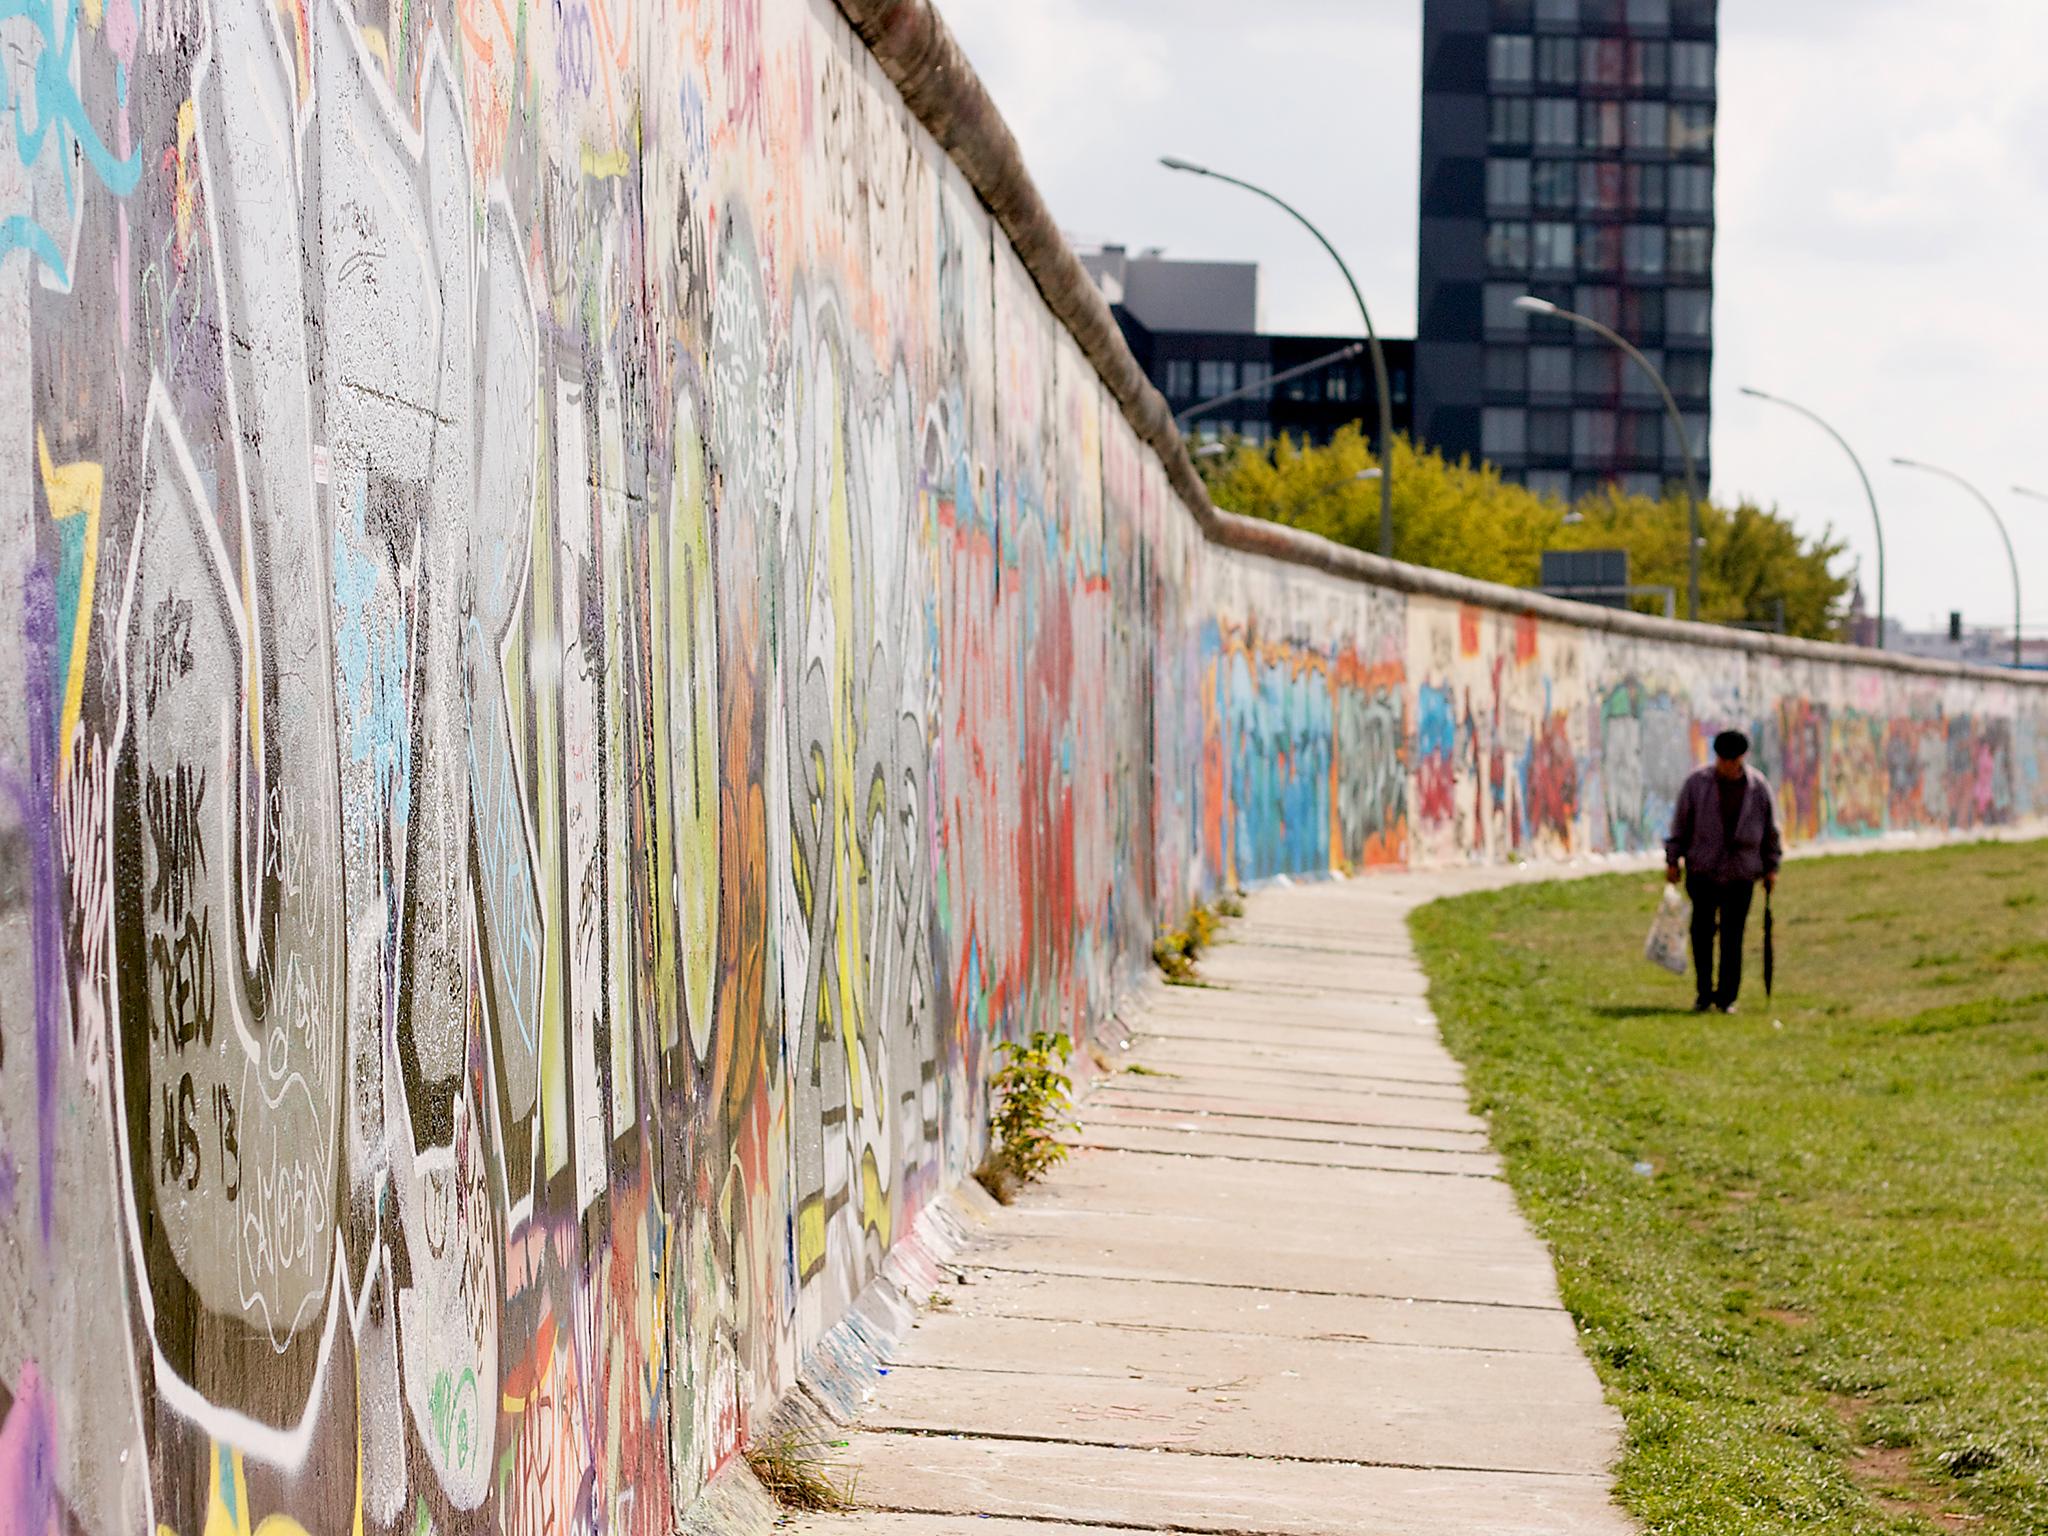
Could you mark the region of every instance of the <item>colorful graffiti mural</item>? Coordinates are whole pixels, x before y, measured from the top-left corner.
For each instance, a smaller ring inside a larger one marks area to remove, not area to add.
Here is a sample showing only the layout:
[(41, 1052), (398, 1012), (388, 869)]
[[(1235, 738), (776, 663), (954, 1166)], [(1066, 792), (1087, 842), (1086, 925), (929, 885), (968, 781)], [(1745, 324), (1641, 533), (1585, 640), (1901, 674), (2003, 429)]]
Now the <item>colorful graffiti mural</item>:
[(1680, 777), (1722, 723), (1751, 728), (1796, 836), (2009, 824), (2048, 811), (2048, 696), (2039, 689), (1636, 639), (1361, 585), (1209, 543), (989, 215), (837, 15), (794, 0), (576, 0), (510, 9), (476, 0), (26, 0), (0, 19), (0, 1071), (0, 1507), (20, 1531), (668, 1533), (930, 1202), (980, 1156), (993, 1044), (1030, 1028), (1091, 1029), (1141, 973), (1154, 931), (1198, 893), (1278, 875), (1650, 847)]

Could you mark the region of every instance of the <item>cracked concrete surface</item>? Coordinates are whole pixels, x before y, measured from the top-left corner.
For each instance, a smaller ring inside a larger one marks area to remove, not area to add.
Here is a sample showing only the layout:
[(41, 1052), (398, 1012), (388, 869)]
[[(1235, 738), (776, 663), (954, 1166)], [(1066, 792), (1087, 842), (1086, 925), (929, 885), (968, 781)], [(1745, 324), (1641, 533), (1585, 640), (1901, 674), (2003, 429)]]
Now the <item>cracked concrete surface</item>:
[(897, 1346), (850, 1444), (861, 1514), (808, 1517), (793, 1529), (846, 1536), (1156, 1531), (1332, 1536), (1632, 1531), (1608, 1495), (1620, 1430), (1559, 1302), (1551, 1259), (1520, 1216), (1431, 1016), (1404, 922), (1411, 907), (1439, 895), (1534, 876), (1535, 871), (1461, 869), (1262, 891), (1201, 964), (1208, 988), (1166, 989), (1140, 1012), (1124, 1059), (1085, 1096), (1072, 1159), (989, 1221), (952, 1284)]

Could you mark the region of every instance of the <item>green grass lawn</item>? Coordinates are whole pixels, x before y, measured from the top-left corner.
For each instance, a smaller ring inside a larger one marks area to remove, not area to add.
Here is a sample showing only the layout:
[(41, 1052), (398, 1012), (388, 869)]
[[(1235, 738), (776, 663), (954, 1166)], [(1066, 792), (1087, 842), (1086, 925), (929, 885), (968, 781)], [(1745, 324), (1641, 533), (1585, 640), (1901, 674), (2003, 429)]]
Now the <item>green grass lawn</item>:
[(1741, 1013), (1692, 1016), (1693, 987), (1640, 957), (1659, 885), (1653, 873), (1544, 884), (1439, 902), (1412, 919), (1446, 1040), (1463, 1061), (1524, 1208), (1555, 1251), (1564, 1299), (1628, 1431), (1618, 1495), (1651, 1531), (1721, 1536), (1744, 1532), (2048, 1532), (2048, 845), (1974, 845), (1936, 851), (1799, 861), (1787, 866), (1777, 898), (1778, 994), (1765, 1000), (1760, 973), (1761, 892), (1752, 921)]

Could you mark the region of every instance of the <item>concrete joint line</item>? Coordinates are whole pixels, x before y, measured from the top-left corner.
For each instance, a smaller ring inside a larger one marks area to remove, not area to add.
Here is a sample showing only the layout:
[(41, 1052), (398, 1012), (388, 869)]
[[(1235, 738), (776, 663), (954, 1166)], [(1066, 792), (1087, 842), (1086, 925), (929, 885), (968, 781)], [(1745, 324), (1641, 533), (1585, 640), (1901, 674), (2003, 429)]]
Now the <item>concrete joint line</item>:
[(1467, 1307), (1556, 1315), (1565, 1311), (1564, 1307), (1545, 1304), (1445, 1297), (1432, 1297), (1368, 1291), (1349, 1291), (1296, 1287), (1276, 1287), (1243, 1282), (1197, 1280), (1166, 1276), (1102, 1274), (1071, 1270), (974, 1262), (971, 1267), (982, 1272), (1040, 1276), (1117, 1283), (1159, 1284), (1287, 1296), (1300, 1296), (1399, 1302), (1406, 1304)]
[(1570, 1479), (1606, 1482), (1607, 1473), (1576, 1470), (1284, 1454), (1229, 1450), (1211, 1450), (1064, 1435), (990, 1431), (960, 1431), (867, 1424), (862, 1433), (917, 1438), (1084, 1447), (1215, 1460), (1274, 1464), (1352, 1467), (1363, 1469), (1454, 1473), (1485, 1476)]

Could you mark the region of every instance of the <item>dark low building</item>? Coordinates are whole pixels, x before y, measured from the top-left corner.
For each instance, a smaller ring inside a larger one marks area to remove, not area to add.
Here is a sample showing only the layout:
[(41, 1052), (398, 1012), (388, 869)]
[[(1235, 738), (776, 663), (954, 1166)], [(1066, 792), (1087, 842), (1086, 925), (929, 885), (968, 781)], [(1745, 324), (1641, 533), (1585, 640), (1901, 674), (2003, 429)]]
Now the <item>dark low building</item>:
[[(1370, 357), (1363, 349), (1340, 356), (1360, 343), (1357, 336), (1300, 336), (1265, 333), (1257, 327), (1257, 265), (1169, 260), (1151, 251), (1132, 256), (1119, 246), (1081, 253), (1081, 260), (1103, 289), (1132, 352), (1192, 438), (1241, 437), (1262, 443), (1283, 436), (1325, 444), (1346, 424), (1360, 423), (1377, 450), (1378, 410)], [(1389, 338), (1382, 343), (1388, 369), (1393, 429), (1410, 433), (1413, 341)], [(1246, 388), (1253, 391), (1189, 416), (1193, 407)]]

